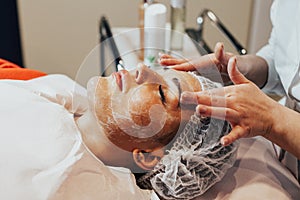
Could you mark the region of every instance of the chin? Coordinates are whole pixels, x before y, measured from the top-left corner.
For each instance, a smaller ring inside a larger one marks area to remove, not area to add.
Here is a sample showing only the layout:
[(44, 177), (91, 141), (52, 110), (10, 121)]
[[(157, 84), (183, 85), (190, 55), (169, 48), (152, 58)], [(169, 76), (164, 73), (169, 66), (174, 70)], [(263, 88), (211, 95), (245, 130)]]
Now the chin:
[(90, 78), (87, 84), (87, 90), (94, 90), (95, 89), (100, 78), (99, 76), (95, 76), (95, 77)]
[(90, 79), (89, 80), (87, 84), (87, 91), (88, 99), (93, 101), (94, 103), (95, 93), (98, 83), (99, 79), (99, 77), (93, 77)]

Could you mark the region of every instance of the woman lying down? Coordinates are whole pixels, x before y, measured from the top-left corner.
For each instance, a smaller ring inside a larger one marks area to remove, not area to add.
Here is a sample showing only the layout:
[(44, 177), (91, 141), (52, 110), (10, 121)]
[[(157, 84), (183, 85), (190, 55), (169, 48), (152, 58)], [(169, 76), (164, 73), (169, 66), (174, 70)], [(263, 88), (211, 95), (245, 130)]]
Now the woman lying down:
[[(250, 139), (240, 143), (241, 151), (237, 149), (237, 143), (224, 147), (219, 142), (221, 137), (231, 129), (227, 122), (193, 115), (195, 106), (180, 105), (179, 99), (182, 91), (200, 91), (215, 87), (217, 84), (191, 73), (162, 69), (154, 71), (143, 65), (132, 71), (120, 71), (107, 78), (97, 77), (90, 80), (86, 90), (65, 76), (61, 75), (50, 75), (28, 81), (0, 80), (0, 88), (2, 95), (0, 99), (0, 117), (1, 123), (0, 160), (1, 186), (0, 199), (81, 199), (193, 199), (235, 199), (247, 199), (247, 194), (252, 200), (255, 193), (262, 197), (275, 197), (281, 199), (292, 199), (300, 189), (287, 172), (269, 156), (267, 145)], [(260, 166), (243, 166), (243, 159), (255, 159), (251, 153), (251, 145), (261, 148), (260, 152), (265, 155), (255, 163)], [(285, 181), (287, 185), (280, 185), (279, 181)], [(265, 162), (266, 157), (269, 161)]]

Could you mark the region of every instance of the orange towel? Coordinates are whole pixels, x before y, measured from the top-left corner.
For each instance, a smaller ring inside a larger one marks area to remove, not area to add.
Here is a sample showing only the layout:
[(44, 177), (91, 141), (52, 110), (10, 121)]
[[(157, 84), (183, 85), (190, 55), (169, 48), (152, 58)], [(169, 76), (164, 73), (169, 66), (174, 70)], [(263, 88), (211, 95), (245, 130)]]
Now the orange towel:
[(0, 59), (0, 79), (8, 79), (23, 80), (27, 80), (47, 75), (46, 73), (36, 70), (24, 68), (22, 68), (19, 66), (6, 60), (2, 59)]

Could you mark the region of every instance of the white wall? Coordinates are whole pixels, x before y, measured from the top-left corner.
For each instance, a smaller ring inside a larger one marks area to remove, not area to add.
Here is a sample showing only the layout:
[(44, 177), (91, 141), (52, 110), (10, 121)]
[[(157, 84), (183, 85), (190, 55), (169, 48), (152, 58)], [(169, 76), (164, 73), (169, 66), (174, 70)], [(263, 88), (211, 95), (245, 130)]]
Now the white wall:
[[(64, 73), (74, 78), (76, 72), (86, 56), (98, 42), (98, 21), (101, 15), (105, 15), (109, 18), (110, 24), (114, 27), (127, 26), (132, 27), (136, 27), (138, 23), (138, 5), (141, 0), (91, 0), (87, 1), (79, 0), (19, 0), (18, 3), (21, 31), (21, 35), (25, 66), (29, 68), (37, 69), (49, 73)], [(195, 19), (203, 8), (209, 8), (214, 11), (228, 28), (237, 38), (243, 45), (247, 46), (249, 29), (251, 20), (252, 0), (228, 0), (224, 1), (214, 0), (207, 1), (203, 0), (187, 0), (187, 27), (196, 27)], [(206, 37), (212, 37), (215, 33), (208, 33)], [(162, 3), (168, 4), (169, 0), (161, 0)]]

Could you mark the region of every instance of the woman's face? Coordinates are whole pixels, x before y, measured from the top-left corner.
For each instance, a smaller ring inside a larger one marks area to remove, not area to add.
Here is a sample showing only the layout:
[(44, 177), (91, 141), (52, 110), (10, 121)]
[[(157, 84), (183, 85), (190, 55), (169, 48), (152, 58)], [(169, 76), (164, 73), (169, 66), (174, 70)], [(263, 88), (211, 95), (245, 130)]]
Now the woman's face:
[(137, 69), (129, 72), (125, 70), (115, 73), (108, 77), (96, 77), (91, 79), (88, 84), (88, 92), (91, 108), (109, 140), (120, 147), (130, 151), (134, 148), (147, 149), (156, 147), (158, 144), (165, 145), (171, 140), (176, 133), (183, 118), (187, 112), (191, 114), (193, 110), (186, 110), (179, 104), (180, 96), (183, 91), (200, 91), (200, 83), (189, 73), (172, 70), (161, 69), (154, 71), (143, 65), (139, 65)]

